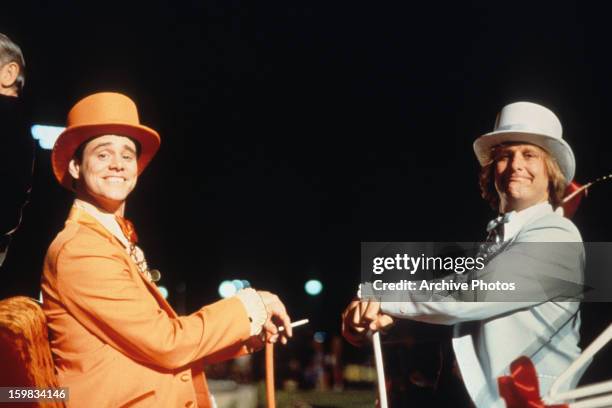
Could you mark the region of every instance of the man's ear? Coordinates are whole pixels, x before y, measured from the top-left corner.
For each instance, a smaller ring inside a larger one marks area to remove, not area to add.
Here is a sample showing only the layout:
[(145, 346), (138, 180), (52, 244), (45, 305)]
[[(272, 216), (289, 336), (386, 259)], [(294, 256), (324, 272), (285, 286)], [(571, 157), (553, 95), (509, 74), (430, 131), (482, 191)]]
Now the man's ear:
[(69, 163), (69, 165), (68, 169), (71, 176), (72, 176), (74, 180), (78, 180), (80, 176), (80, 164), (77, 160), (73, 158)]
[(19, 65), (15, 62), (10, 62), (0, 67), (0, 85), (4, 88), (10, 88), (14, 86), (17, 79), (19, 75), (20, 70)]

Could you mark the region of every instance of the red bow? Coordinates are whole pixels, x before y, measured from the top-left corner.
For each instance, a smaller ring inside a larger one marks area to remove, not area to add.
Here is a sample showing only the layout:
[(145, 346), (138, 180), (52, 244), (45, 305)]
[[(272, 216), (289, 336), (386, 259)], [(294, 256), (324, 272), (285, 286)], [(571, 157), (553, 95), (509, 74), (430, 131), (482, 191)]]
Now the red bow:
[[(587, 195), (587, 190), (585, 189), (568, 201), (562, 204), (564, 210), (564, 214), (566, 218), (572, 218), (578, 208), (583, 197)], [(578, 183), (576, 181), (572, 181), (567, 187), (564, 193), (564, 197), (566, 197), (578, 190), (582, 186)]]
[(498, 378), (498, 384), (500, 395), (505, 401), (508, 408), (568, 408), (567, 404), (549, 405), (545, 405), (540, 396), (539, 391), (539, 386), (536, 371), (531, 360), (528, 357), (522, 356), (511, 363), (511, 374), (508, 376), (502, 376)]
[(116, 219), (121, 229), (125, 236), (129, 240), (132, 245), (136, 245), (138, 241), (138, 237), (135, 230), (134, 225), (127, 219), (120, 216), (116, 216)]

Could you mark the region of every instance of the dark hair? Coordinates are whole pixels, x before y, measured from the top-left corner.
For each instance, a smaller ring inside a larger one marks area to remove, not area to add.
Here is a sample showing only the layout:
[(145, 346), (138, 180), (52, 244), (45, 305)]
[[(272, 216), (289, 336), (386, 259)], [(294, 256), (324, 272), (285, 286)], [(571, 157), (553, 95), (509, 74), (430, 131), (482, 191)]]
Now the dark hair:
[[(507, 146), (509, 144), (502, 144), (492, 147), (490, 155), (490, 160), (481, 168), (479, 176), (479, 182), (482, 198), (488, 202), (496, 212), (499, 208), (499, 198), (497, 190), (495, 188), (495, 178), (494, 174), (496, 161), (494, 160), (500, 149)], [(561, 205), (563, 198), (567, 182), (556, 160), (546, 150), (536, 146), (544, 152), (544, 161), (549, 179), (549, 203), (555, 208)]]
[(20, 47), (4, 34), (0, 33), (0, 67), (12, 62), (15, 62), (19, 67), (19, 73), (17, 79), (16, 77), (15, 85), (17, 93), (21, 93), (25, 84), (25, 61)]

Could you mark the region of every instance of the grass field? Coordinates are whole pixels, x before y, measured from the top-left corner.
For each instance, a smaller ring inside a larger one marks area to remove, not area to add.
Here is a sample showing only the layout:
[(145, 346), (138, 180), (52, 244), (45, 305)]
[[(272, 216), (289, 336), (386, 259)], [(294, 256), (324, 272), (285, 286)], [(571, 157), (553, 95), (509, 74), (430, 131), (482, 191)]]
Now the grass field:
[[(310, 407), (314, 408), (318, 407), (335, 408), (373, 408), (377, 393), (373, 390), (347, 390), (343, 391), (276, 391), (276, 404), (278, 408), (305, 408)], [(265, 389), (260, 386), (259, 399), (259, 405), (265, 408)]]

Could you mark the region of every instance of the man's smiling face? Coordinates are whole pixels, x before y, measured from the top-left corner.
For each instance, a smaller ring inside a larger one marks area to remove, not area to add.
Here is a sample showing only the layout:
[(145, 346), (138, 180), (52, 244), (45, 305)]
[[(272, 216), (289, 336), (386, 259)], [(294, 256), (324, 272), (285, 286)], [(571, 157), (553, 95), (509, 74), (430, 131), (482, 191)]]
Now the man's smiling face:
[(531, 144), (519, 143), (502, 146), (497, 148), (493, 159), (495, 163), (495, 186), (500, 198), (500, 212), (519, 211), (539, 203), (548, 201), (549, 195), (549, 178), (545, 160), (548, 153), (539, 147)]
[(138, 172), (137, 161), (137, 152), (135, 143), (128, 137), (112, 135), (104, 135), (91, 140), (84, 147), (81, 161), (73, 159), (70, 164), (70, 173), (77, 181), (77, 194), (83, 195), (99, 207), (112, 211), (122, 205), (136, 184)]

